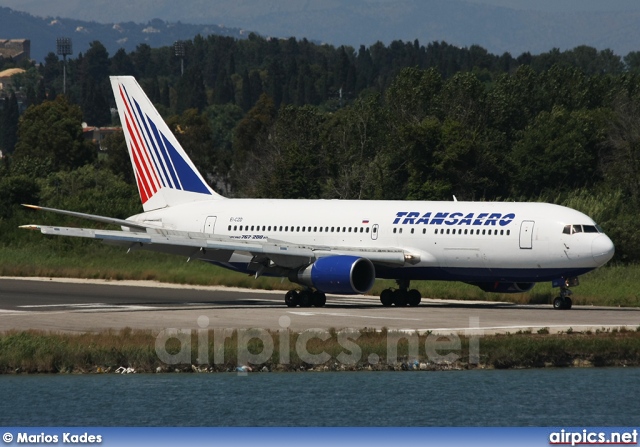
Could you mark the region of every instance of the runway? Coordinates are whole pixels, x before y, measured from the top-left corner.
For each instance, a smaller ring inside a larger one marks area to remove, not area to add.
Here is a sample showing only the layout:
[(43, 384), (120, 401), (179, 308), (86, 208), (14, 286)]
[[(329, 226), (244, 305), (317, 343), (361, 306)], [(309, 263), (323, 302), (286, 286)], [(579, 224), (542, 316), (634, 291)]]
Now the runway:
[(32, 279), (0, 278), (0, 331), (29, 329), (68, 332), (82, 332), (129, 328), (159, 331), (170, 328), (186, 329), (257, 328), (276, 330), (287, 328), (298, 331), (314, 328), (392, 329), (440, 333), (464, 333), (470, 331), (486, 334), (548, 329), (552, 332), (571, 330), (580, 331), (625, 327), (634, 330), (640, 325), (640, 309), (581, 306), (575, 306), (569, 311), (553, 310), (550, 305), (516, 305), (508, 303), (478, 302), (424, 299), (420, 307), (388, 308), (381, 307), (378, 297), (356, 296), (328, 296), (326, 306), (322, 308), (287, 308), (284, 304), (284, 292), (257, 291), (231, 288), (186, 286), (141, 282), (92, 280)]

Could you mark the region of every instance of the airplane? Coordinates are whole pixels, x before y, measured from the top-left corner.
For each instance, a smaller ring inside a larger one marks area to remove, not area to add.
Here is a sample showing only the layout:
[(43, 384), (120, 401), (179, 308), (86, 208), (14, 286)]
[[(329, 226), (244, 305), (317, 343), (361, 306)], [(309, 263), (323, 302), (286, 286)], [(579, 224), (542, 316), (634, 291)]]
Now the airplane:
[(590, 217), (570, 208), (548, 203), (507, 202), (418, 201), (248, 199), (225, 198), (209, 186), (135, 79), (129, 76), (112, 76), (111, 82), (144, 212), (125, 219), (120, 219), (30, 205), (28, 207), (120, 226), (122, 231), (33, 225), (22, 226), (49, 235), (90, 238), (127, 247), (175, 254), (204, 261), (258, 277), (263, 275), (287, 278), (300, 287), (287, 291), (284, 300), (287, 307), (324, 307), (327, 294), (364, 294), (370, 291), (378, 278), (396, 280), (397, 287), (383, 290), (379, 299), (383, 306), (418, 306), (421, 301), (420, 291), (410, 288), (410, 280), (460, 281), (477, 286), (486, 292), (517, 293), (530, 291), (536, 283), (549, 281), (561, 291), (553, 301), (554, 309), (571, 309), (570, 287), (578, 285), (578, 277), (603, 265), (614, 256), (614, 243)]

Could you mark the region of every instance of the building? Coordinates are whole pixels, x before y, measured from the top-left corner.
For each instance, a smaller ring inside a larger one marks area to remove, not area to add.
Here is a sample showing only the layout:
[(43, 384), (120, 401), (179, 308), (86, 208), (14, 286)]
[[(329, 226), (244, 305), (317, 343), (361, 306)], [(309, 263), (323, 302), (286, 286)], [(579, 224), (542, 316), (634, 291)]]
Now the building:
[(15, 68), (11, 68), (1, 71), (0, 72), (0, 91), (8, 88), (11, 84), (11, 77), (17, 74), (25, 73), (25, 69)]
[(0, 39), (0, 57), (8, 58), (12, 58), (16, 62), (30, 59), (30, 39)]
[(122, 132), (122, 127), (99, 127), (89, 126), (85, 123), (82, 123), (83, 131), (83, 135), (85, 139), (93, 142), (97, 147), (101, 151), (105, 151), (109, 149), (103, 145), (103, 141), (106, 137), (113, 134)]

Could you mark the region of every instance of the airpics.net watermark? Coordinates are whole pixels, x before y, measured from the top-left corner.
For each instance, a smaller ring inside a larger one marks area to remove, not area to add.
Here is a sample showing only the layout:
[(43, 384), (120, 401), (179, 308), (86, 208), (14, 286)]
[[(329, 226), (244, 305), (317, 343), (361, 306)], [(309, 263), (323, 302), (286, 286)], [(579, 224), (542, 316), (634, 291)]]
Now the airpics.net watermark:
[[(317, 328), (308, 329), (295, 333), (295, 337), (291, 337), (291, 318), (285, 315), (279, 318), (279, 329), (274, 331), (261, 328), (237, 329), (209, 327), (210, 319), (203, 315), (197, 318), (198, 329), (187, 329), (169, 328), (162, 331), (156, 336), (155, 349), (158, 359), (167, 365), (192, 364), (194, 348), (196, 352), (196, 364), (224, 366), (230, 359), (225, 357), (229, 343), (235, 343), (237, 365), (260, 365), (267, 364), (290, 365), (292, 353), (302, 362), (311, 366), (323, 365), (333, 360), (344, 366), (353, 366), (363, 362), (373, 366), (382, 363), (393, 365), (407, 362), (412, 363), (422, 359), (434, 365), (450, 364), (464, 360), (470, 365), (479, 364), (479, 340), (485, 334), (480, 327), (478, 317), (470, 317), (468, 328), (461, 331), (467, 340), (468, 345), (463, 359), (463, 344), (459, 333), (428, 333), (421, 335), (416, 331), (385, 330), (386, 354), (383, 359), (378, 353), (372, 352), (365, 356), (360, 338), (363, 334), (362, 330), (351, 328), (336, 330)], [(333, 342), (332, 355), (317, 346)]]

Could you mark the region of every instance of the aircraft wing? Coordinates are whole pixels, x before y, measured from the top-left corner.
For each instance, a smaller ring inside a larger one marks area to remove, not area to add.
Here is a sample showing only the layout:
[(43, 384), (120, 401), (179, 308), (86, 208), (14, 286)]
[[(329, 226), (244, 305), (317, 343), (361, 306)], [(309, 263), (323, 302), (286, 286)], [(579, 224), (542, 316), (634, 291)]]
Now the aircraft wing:
[(415, 258), (398, 248), (364, 249), (356, 247), (335, 247), (293, 244), (285, 241), (267, 240), (245, 240), (223, 237), (202, 233), (155, 230), (140, 232), (34, 225), (25, 225), (20, 228), (37, 230), (46, 235), (77, 237), (101, 240), (107, 243), (127, 246), (131, 249), (144, 249), (187, 256), (190, 259), (198, 259), (219, 262), (228, 262), (234, 253), (252, 255), (256, 270), (263, 272), (273, 269), (294, 269), (309, 265), (319, 258), (334, 255), (349, 255), (367, 258), (375, 264), (392, 265), (400, 265), (417, 262)]

